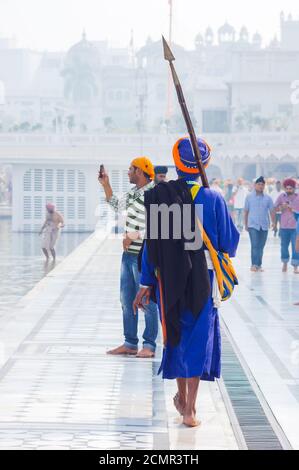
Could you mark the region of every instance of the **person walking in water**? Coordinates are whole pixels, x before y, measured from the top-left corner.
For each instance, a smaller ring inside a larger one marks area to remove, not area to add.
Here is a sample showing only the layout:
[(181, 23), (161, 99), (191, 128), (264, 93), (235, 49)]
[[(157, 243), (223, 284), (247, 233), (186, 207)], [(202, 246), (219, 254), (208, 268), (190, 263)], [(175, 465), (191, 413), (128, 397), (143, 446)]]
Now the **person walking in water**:
[(47, 203), (46, 206), (47, 213), (46, 215), (46, 219), (38, 235), (42, 235), (42, 250), (45, 255), (47, 262), (49, 259), (49, 251), (53, 257), (53, 261), (55, 261), (56, 257), (55, 247), (61, 228), (64, 227), (64, 220), (61, 214), (55, 210), (55, 205), (51, 203)]

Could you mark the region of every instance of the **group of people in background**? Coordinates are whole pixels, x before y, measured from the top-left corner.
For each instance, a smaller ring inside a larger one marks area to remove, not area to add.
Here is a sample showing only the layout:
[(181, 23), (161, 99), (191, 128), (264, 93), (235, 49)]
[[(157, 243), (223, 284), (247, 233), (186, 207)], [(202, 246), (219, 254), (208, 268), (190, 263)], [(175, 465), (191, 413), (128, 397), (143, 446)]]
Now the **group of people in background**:
[(226, 201), (230, 212), (233, 219), (240, 232), (247, 230), (249, 234), (251, 245), (251, 271), (256, 272), (263, 271), (262, 264), (264, 248), (267, 240), (270, 228), (272, 228), (274, 236), (280, 236), (281, 246), (281, 251), (282, 271), (287, 272), (290, 261), (295, 273), (299, 275), (299, 181), (293, 178), (288, 178), (283, 181), (276, 180), (272, 178), (265, 179), (262, 175), (252, 183), (239, 178), (234, 185), (233, 180), (222, 181), (215, 179), (211, 181), (211, 188), (222, 194)]
[[(251, 246), (251, 272), (263, 272), (262, 262), (264, 250), (270, 229), (272, 229), (275, 237), (279, 235), (281, 244), (281, 251), (282, 271), (287, 273), (289, 261), (293, 267), (295, 274), (299, 274), (299, 181), (294, 178), (288, 178), (282, 181), (271, 178), (266, 179), (261, 176), (253, 182), (246, 181), (242, 178), (238, 178), (235, 182), (231, 179), (224, 181), (215, 178), (210, 183), (210, 188), (223, 196), (225, 200), (230, 214), (237, 228), (241, 232), (245, 229), (249, 234)], [(42, 241), (42, 249), (48, 261), (50, 253), (55, 261), (55, 247), (59, 234), (60, 229), (64, 224), (62, 215), (57, 212), (53, 204), (48, 203), (46, 207), (47, 217), (41, 229)], [(168, 170), (167, 166), (157, 166), (154, 168), (153, 185), (166, 181)]]

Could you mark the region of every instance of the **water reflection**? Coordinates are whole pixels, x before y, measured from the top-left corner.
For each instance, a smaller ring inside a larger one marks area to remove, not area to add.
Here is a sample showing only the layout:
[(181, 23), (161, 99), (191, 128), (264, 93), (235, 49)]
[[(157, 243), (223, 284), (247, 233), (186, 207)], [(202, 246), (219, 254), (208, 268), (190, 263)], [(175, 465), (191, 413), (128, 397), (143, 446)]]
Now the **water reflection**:
[(55, 264), (51, 258), (47, 263), (40, 247), (40, 236), (36, 233), (11, 233), (11, 219), (0, 219), (0, 317), (8, 310), (40, 280), (52, 270), (66, 256), (71, 252), (85, 239), (90, 235), (87, 233), (66, 233), (62, 232), (56, 250), (57, 256)]

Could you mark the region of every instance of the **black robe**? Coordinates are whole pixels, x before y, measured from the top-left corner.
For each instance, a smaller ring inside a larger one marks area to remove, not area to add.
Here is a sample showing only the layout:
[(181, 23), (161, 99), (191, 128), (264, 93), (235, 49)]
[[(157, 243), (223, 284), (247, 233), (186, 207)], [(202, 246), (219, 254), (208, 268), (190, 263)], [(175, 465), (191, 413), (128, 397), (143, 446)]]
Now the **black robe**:
[[(195, 206), (188, 186), (184, 180), (178, 180), (159, 184), (154, 188), (145, 192), (146, 226), (146, 241), (149, 260), (159, 271), (162, 284), (166, 322), (167, 337), (170, 344), (175, 346), (179, 343), (181, 334), (180, 321), (180, 313), (186, 308), (190, 309), (195, 317), (197, 317), (207, 301), (211, 293), (211, 285), (203, 245), (200, 249), (186, 250), (185, 243), (193, 240), (186, 240), (183, 233), (183, 205), (188, 203), (191, 207), (191, 231), (199, 230), (195, 221)], [(151, 227), (151, 217), (150, 208), (151, 204), (170, 206), (177, 203), (181, 208), (180, 212), (181, 238), (176, 240), (173, 232), (173, 218), (170, 211), (169, 230), (169, 240), (161, 239), (161, 216), (158, 222), (158, 239), (150, 239)]]

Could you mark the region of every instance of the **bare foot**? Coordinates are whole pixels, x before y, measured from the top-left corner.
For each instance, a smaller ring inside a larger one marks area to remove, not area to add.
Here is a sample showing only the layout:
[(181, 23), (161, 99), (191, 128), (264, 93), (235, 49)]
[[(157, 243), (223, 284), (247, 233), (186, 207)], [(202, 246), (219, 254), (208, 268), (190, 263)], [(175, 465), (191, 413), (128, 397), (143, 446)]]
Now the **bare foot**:
[(128, 348), (125, 346), (123, 345), (119, 347), (112, 350), (107, 351), (107, 353), (105, 354), (112, 355), (129, 355), (136, 356), (137, 354), (137, 350)]
[(282, 268), (282, 272), (285, 272), (283, 273), (287, 272), (288, 268), (288, 265), (285, 263), (284, 263)]
[(294, 274), (299, 274), (299, 271), (297, 266), (295, 267), (294, 268)]
[(195, 413), (190, 414), (192, 415), (184, 415), (183, 422), (184, 425), (188, 427), (197, 427), (201, 425), (201, 424), (200, 420), (196, 419), (196, 417)]
[(136, 356), (138, 358), (153, 358), (155, 357), (155, 353), (149, 349), (147, 348), (143, 348), (141, 351), (140, 350)]
[(179, 398), (179, 393), (178, 393), (174, 396), (173, 401), (174, 405), (180, 415), (182, 416), (184, 415), (185, 403), (182, 402)]
[(256, 266), (252, 266), (251, 268), (251, 272), (257, 272), (257, 270)]

